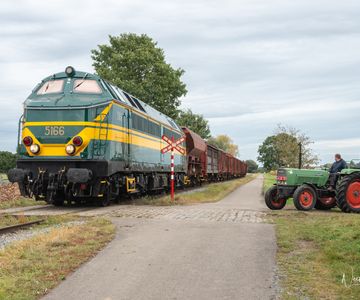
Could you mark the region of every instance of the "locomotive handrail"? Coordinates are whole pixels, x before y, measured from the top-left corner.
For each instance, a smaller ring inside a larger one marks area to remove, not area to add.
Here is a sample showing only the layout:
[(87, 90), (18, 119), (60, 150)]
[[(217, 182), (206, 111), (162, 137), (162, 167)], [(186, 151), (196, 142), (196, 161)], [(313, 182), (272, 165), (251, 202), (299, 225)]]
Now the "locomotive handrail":
[(21, 135), (22, 127), (23, 120), (24, 116), (24, 115), (23, 113), (19, 119), (18, 124), (18, 128), (17, 143), (17, 147), (16, 145), (17, 153), (21, 144), (20, 135)]

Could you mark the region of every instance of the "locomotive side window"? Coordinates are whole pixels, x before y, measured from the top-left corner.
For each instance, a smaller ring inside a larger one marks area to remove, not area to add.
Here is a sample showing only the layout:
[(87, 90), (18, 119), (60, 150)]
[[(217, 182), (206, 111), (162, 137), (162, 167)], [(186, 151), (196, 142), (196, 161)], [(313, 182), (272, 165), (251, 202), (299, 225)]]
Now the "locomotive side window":
[(129, 95), (125, 92), (124, 93), (124, 94), (133, 107), (138, 108), (135, 103)]
[(82, 93), (101, 94), (102, 92), (102, 90), (100, 86), (96, 80), (86, 79), (78, 79), (74, 81), (74, 86), (73, 91), (77, 93)]
[(37, 95), (42, 95), (55, 93), (59, 93), (63, 91), (64, 84), (64, 80), (51, 80), (49, 81), (43, 83), (43, 84), (37, 92)]
[(132, 119), (133, 129), (141, 131), (157, 137), (161, 137), (161, 130), (160, 125), (155, 123), (150, 120), (144, 118), (134, 113), (132, 115)]
[(136, 97), (131, 97), (131, 98), (136, 104), (138, 108), (142, 111), (146, 113), (145, 109), (143, 107), (138, 100), (139, 99), (134, 98)]

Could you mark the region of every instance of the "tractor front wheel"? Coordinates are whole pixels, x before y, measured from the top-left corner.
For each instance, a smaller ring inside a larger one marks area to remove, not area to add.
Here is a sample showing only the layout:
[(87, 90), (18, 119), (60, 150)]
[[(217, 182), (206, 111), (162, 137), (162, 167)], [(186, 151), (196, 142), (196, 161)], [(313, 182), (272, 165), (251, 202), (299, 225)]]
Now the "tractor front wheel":
[(283, 208), (286, 204), (286, 200), (288, 200), (284, 198), (278, 199), (278, 193), (277, 188), (276, 186), (272, 186), (265, 194), (265, 202), (268, 208), (272, 210), (279, 210)]
[(353, 174), (343, 177), (337, 186), (336, 191), (336, 201), (339, 208), (344, 212), (351, 212), (360, 213), (360, 173), (353, 173)]
[(308, 211), (314, 208), (316, 204), (317, 200), (317, 196), (315, 191), (311, 186), (305, 185), (300, 185), (295, 191), (293, 197), (294, 204), (297, 209), (300, 210), (304, 211)]

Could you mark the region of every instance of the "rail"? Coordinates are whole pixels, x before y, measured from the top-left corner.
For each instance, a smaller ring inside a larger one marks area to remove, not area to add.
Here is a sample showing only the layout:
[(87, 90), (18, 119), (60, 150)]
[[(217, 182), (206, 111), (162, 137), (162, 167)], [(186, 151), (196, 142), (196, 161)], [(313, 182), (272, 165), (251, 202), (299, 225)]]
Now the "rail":
[(32, 225), (39, 224), (45, 221), (45, 219), (39, 219), (41, 220), (32, 221), (30, 222), (17, 224), (4, 227), (0, 228), (0, 235), (3, 234), (13, 232), (18, 230), (21, 229), (32, 226)]

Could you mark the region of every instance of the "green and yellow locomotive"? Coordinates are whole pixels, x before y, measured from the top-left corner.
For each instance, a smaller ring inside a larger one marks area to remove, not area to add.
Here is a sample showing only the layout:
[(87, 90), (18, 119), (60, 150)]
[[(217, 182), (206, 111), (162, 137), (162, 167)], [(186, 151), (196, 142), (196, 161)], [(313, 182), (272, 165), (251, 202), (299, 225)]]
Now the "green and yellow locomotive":
[[(163, 134), (176, 139), (183, 135), (182, 131), (173, 120), (131, 95), (96, 75), (77, 71), (72, 67), (67, 67), (65, 71), (45, 78), (32, 92), (24, 104), (24, 113), (20, 121), (17, 168), (9, 171), (8, 177), (11, 182), (18, 182), (22, 195), (33, 196), (38, 200), (43, 200), (56, 205), (62, 205), (64, 201), (73, 202), (95, 201), (101, 205), (108, 205), (111, 199), (118, 198), (122, 195), (135, 192), (139, 193), (167, 189), (169, 185), (169, 174), (170, 154), (161, 154), (161, 150), (165, 145), (161, 138)], [(186, 167), (186, 157), (178, 153), (175, 156), (176, 185), (183, 185)]]

